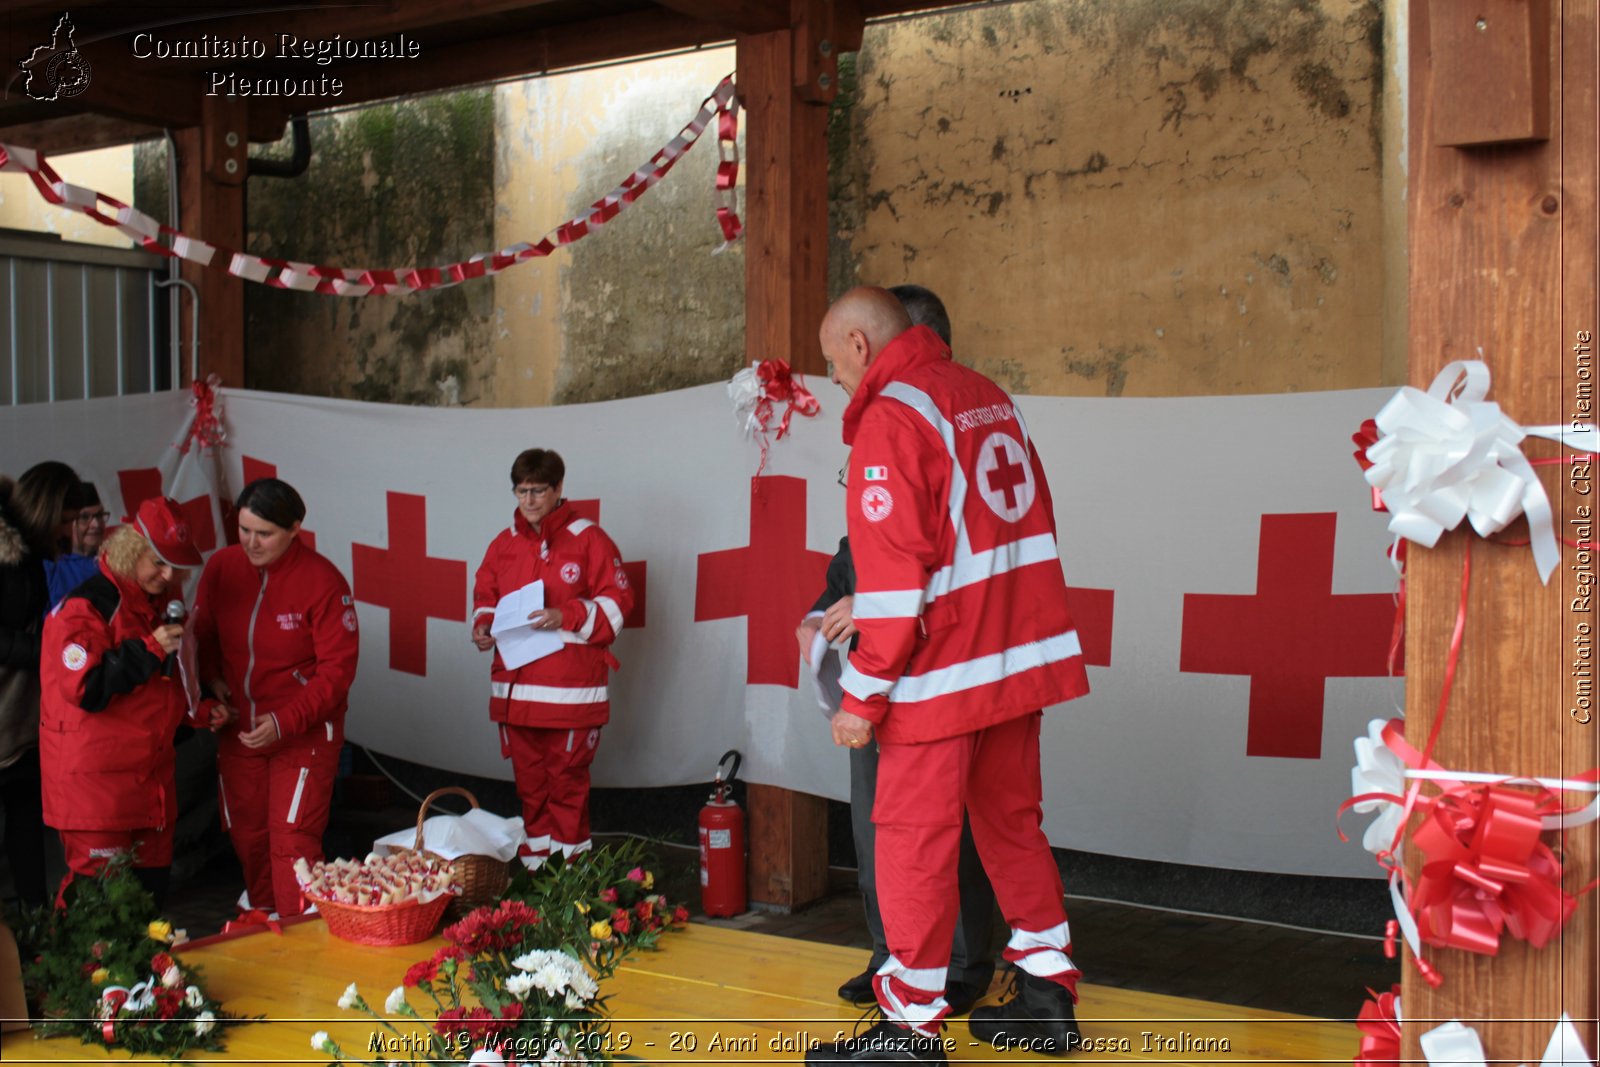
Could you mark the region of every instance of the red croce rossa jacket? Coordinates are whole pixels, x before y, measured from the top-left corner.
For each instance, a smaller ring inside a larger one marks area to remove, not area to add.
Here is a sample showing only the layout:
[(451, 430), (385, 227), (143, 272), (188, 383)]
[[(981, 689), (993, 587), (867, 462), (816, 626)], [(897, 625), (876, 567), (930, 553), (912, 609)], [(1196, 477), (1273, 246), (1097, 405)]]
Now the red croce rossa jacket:
[(193, 619), (201, 680), (224, 679), (239, 717), (222, 739), (224, 744), (270, 715), (276, 720), (279, 740), (265, 750), (295, 745), (315, 732), (319, 741), (342, 743), (348, 691), (355, 677), (359, 651), (358, 622), (347, 582), (332, 563), (296, 538), (280, 558), (263, 568), (254, 567), (239, 545), (224, 546), (208, 560), (197, 590)]
[(164, 654), (152, 633), (161, 623), (161, 607), (130, 579), (112, 573), (101, 561), (98, 572), (65, 598), (46, 619), (42, 640), (40, 751), (45, 819), (48, 825), (63, 830), (129, 830), (164, 826), (174, 776), (174, 737), (187, 709), (180, 675), (163, 676)]
[(843, 416), (844, 441), (852, 447), (845, 509), (857, 575), (853, 614), (861, 636), (843, 676), (843, 709), (872, 721), (882, 741), (909, 744), (960, 735), (1082, 695), (1089, 690), (1077, 632), (1069, 613), (1050, 494), (1042, 468), (1012, 399), (989, 379), (954, 362), (936, 333), (919, 325), (893, 339), (871, 363)]
[(544, 518), (537, 533), (518, 510), (511, 525), (492, 541), (475, 576), (472, 625), (491, 619), (499, 598), (542, 578), (546, 608), (561, 608), (563, 649), (514, 670), (506, 669), (497, 648), (492, 663), (490, 713), (492, 721), (518, 726), (549, 728), (597, 727), (609, 721), (608, 670), (618, 665), (608, 648), (620, 632), (635, 599), (615, 544), (594, 522), (577, 516), (565, 499)]

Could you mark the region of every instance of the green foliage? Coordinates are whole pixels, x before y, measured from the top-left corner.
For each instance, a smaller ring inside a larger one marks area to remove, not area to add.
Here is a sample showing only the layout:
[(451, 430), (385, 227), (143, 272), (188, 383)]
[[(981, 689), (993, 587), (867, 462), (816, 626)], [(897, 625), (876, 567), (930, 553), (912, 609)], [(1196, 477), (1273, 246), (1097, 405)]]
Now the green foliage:
[(40, 1036), (70, 1035), (100, 1047), (175, 1057), (191, 1049), (223, 1051), (223, 1028), (235, 1018), (201, 990), (199, 969), (184, 965), (174, 951), (172, 925), (160, 919), (154, 901), (130, 871), (126, 856), (113, 859), (98, 877), (74, 879), (70, 903), (63, 909), (43, 908), (25, 915), (16, 932), (24, 962), (23, 979), (31, 1003), (39, 1004), (44, 1017), (37, 1029)]
[(504, 894), (504, 898), (521, 900), (538, 910), (548, 928), (546, 939), (567, 947), (593, 946), (592, 952), (599, 958), (618, 959), (638, 948), (653, 949), (664, 930), (679, 928), (689, 919), (686, 907), (670, 903), (654, 889), (655, 878), (641, 842), (629, 841), (614, 847), (609, 846), (582, 853), (567, 861), (555, 856), (536, 872), (519, 871)]

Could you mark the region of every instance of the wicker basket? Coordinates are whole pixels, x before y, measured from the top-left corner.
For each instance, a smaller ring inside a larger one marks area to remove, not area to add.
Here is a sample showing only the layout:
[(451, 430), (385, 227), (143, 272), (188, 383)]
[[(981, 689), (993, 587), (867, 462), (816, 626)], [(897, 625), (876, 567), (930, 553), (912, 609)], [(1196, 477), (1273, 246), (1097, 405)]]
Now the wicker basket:
[[(492, 856), (469, 854), (453, 858), (455, 881), (461, 892), (449, 902), (448, 916), (457, 919), (478, 908), (495, 902), (511, 881), (508, 864)], [(443, 795), (454, 794), (466, 798), (474, 809), (480, 806), (475, 796), (462, 787), (444, 787), (429, 794), (422, 803), (418, 815), (415, 842), (411, 851), (431, 859), (443, 859), (434, 853), (423, 848), (425, 819), (434, 801)]]
[(347, 941), (371, 946), (393, 946), (417, 943), (431, 938), (453, 896), (447, 893), (425, 903), (406, 901), (398, 904), (361, 906), (321, 900), (307, 896), (308, 900), (315, 904), (333, 935)]

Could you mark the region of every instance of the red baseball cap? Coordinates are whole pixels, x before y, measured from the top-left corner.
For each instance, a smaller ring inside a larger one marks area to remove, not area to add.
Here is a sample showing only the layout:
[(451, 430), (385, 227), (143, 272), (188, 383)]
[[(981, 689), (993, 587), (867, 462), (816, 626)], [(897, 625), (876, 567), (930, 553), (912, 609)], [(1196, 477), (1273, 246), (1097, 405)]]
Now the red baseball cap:
[(201, 566), (204, 558), (191, 539), (190, 529), (179, 504), (171, 498), (157, 497), (145, 500), (139, 507), (135, 520), (136, 527), (151, 545), (162, 562), (174, 567), (189, 568)]

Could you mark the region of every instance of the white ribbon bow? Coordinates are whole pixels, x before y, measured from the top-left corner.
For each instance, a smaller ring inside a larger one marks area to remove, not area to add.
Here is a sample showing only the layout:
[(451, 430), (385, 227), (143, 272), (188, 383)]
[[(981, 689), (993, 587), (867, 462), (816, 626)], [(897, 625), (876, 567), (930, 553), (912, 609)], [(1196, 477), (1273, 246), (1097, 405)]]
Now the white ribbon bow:
[(740, 422), (742, 431), (747, 435), (759, 434), (763, 429), (756, 413), (757, 406), (764, 393), (764, 388), (757, 371), (758, 364), (753, 363), (736, 373), (726, 386), (734, 409), (735, 416)]
[[(1351, 796), (1378, 793), (1402, 797), (1405, 791), (1405, 764), (1388, 746), (1382, 736), (1388, 720), (1374, 719), (1369, 724), (1367, 737), (1357, 737), (1353, 743), (1357, 763), (1351, 770)], [(1387, 850), (1394, 841), (1402, 822), (1402, 805), (1398, 802), (1374, 799), (1353, 804), (1350, 809), (1358, 813), (1379, 812), (1378, 817), (1367, 827), (1362, 840), (1363, 847), (1375, 855)], [(1398, 859), (1399, 851), (1397, 847), (1394, 853)]]
[(1502, 413), (1497, 403), (1485, 401), (1490, 379), (1486, 363), (1475, 361), (1453, 361), (1441, 370), (1426, 392), (1407, 386), (1399, 390), (1375, 417), (1381, 436), (1365, 453), (1373, 465), (1365, 473), (1366, 481), (1379, 490), (1391, 516), (1389, 532), (1432, 548), (1445, 530), (1455, 530), (1465, 517), (1480, 536), (1491, 536), (1525, 513), (1528, 518), (1533, 555), (1542, 582), (1546, 582), (1560, 560), (1549, 501), (1531, 465), (1520, 451), (1520, 440), (1529, 435), (1550, 439), (1587, 452), (1596, 450), (1597, 427), (1582, 424), (1522, 427)]
[[(1476, 1030), (1456, 1020), (1452, 1020), (1420, 1035), (1420, 1044), (1428, 1063), (1433, 1067), (1449, 1064), (1458, 1067), (1486, 1067), (1486, 1056)], [(1563, 1013), (1546, 1047), (1539, 1067), (1595, 1067), (1595, 1061), (1589, 1056), (1569, 1015)]]

